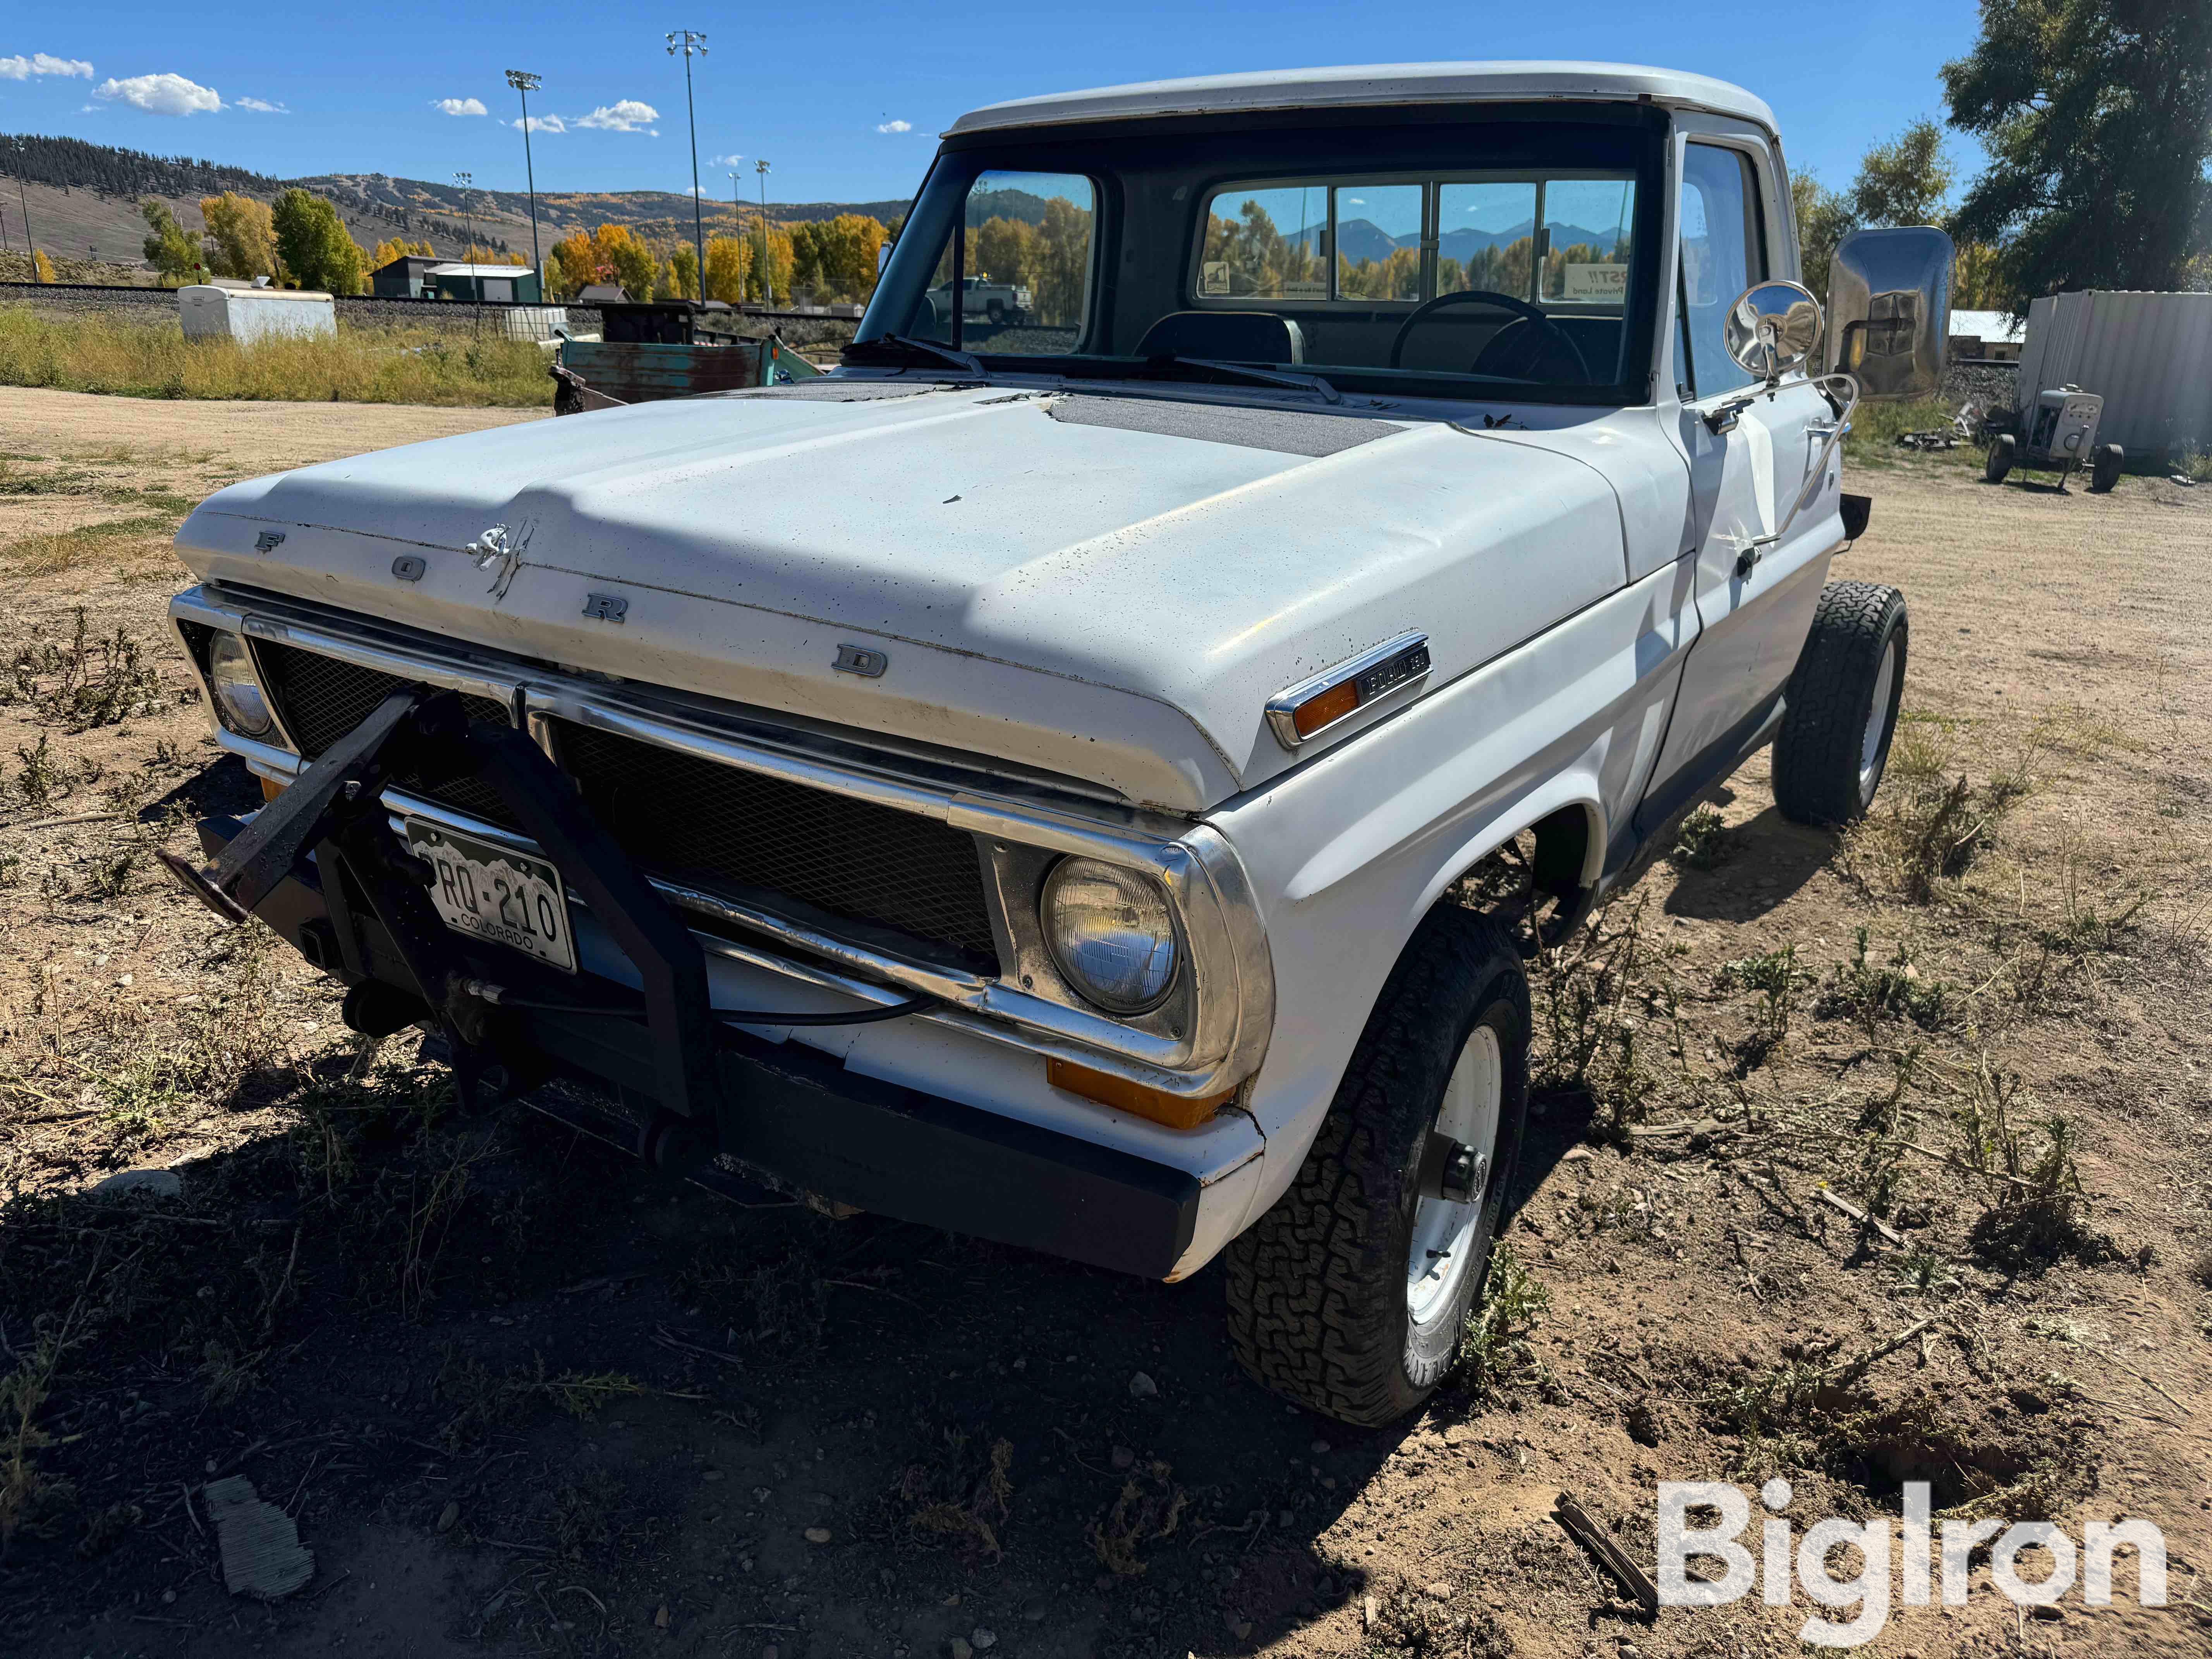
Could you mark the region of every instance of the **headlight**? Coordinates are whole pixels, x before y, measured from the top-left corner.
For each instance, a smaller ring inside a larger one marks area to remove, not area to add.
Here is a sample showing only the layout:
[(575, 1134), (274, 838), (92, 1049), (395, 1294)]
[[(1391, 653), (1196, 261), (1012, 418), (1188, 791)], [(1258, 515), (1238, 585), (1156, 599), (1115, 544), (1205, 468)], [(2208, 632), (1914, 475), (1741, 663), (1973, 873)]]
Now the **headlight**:
[(1075, 990), (1098, 1006), (1117, 1014), (1138, 1014), (1158, 1006), (1170, 990), (1176, 973), (1178, 949), (1172, 911), (1160, 884), (1144, 874), (1082, 856), (1060, 860), (1046, 881), (1040, 908), (1043, 931), (1055, 966)]
[(218, 713), (224, 725), (240, 736), (258, 738), (270, 734), (274, 719), (265, 694), (260, 684), (244, 641), (235, 634), (219, 632), (214, 634), (209, 649), (210, 678)]

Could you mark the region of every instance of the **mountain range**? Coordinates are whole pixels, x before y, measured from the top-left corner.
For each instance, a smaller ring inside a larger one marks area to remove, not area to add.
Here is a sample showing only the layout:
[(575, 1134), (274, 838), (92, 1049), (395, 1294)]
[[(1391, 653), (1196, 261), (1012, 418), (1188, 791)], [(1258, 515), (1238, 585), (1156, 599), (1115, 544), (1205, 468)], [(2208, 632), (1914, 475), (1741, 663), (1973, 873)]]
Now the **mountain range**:
[[(1419, 234), (1395, 237), (1367, 219), (1340, 222), (1338, 227), (1339, 252), (1355, 264), (1384, 259), (1399, 248), (1418, 246)], [(1439, 240), (1439, 257), (1465, 261), (1480, 252), (1507, 247), (1532, 234), (1533, 219), (1497, 232), (1463, 228), (1445, 233)], [(1610, 252), (1619, 237), (1617, 229), (1595, 230), (1554, 220), (1547, 222), (1554, 249), (1587, 244)], [(1326, 237), (1325, 223), (1304, 227), (1287, 239), (1301, 247), (1317, 250)]]

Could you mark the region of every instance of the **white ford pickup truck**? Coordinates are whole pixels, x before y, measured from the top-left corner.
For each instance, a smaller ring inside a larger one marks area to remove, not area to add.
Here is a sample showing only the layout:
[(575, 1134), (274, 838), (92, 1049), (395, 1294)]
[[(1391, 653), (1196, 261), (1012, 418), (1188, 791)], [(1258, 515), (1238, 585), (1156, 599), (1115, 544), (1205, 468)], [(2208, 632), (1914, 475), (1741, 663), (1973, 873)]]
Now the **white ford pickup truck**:
[[(1583, 64), (1435, 64), (1172, 81), (1020, 101), (969, 113), (947, 131), (840, 372), (816, 380), (511, 427), (310, 467), (227, 488), (191, 514), (177, 547), (198, 581), (173, 607), (229, 750), (264, 780), (264, 808), (199, 826), (208, 862), (172, 868), (222, 915), (259, 916), (346, 986), (346, 1018), (363, 1032), (435, 1031), (466, 1100), (509, 1093), (596, 1124), (675, 1172), (743, 1171), (810, 1196), (1172, 1281), (1224, 1255), (1231, 1340), (1262, 1384), (1346, 1421), (1380, 1423), (1413, 1408), (1448, 1369), (1508, 1203), (1524, 1132), (1530, 1017), (1524, 955), (1634, 877), (1689, 807), (1770, 740), (1781, 811), (1832, 824), (1864, 811), (1881, 780), (1906, 663), (1905, 606), (1894, 590), (1827, 578), (1869, 507), (1839, 491), (1840, 440), (1856, 399), (1932, 391), (1947, 332), (1949, 244), (1934, 229), (1860, 234), (1838, 251), (1827, 311), (1804, 289), (1775, 120), (1756, 96), (1699, 76)], [(1005, 355), (931, 299), (987, 234), (1013, 237), (1044, 316)], [(1514, 847), (1523, 886), (1486, 911), (1465, 902)], [(1041, 223), (1010, 233), (975, 204), (1042, 198)]]

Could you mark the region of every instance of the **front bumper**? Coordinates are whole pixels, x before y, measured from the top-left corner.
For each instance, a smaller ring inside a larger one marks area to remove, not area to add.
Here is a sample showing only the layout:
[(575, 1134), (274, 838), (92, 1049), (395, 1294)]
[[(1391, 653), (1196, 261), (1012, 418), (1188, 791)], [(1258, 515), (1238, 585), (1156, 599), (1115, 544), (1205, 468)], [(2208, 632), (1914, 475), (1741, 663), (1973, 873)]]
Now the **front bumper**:
[[(732, 1034), (722, 1044), (714, 1149), (779, 1182), (841, 1204), (1159, 1279), (1187, 1271), (1207, 1189), (1192, 1172), (892, 1082), (863, 1075), (814, 1050)], [(654, 1069), (646, 1030), (621, 1021), (583, 1019), (516, 1010), (501, 1011), (520, 1045), (544, 1057), (547, 1074), (626, 1096), (650, 1094)], [(315, 864), (306, 861), (256, 907), (256, 914), (319, 968), (338, 972), (341, 955)], [(414, 988), (394, 947), (371, 915), (349, 912), (363, 960), (375, 980), (404, 994)], [(244, 827), (237, 818), (210, 817), (198, 824), (201, 846), (213, 860)], [(478, 968), (497, 976), (503, 964), (487, 954)]]

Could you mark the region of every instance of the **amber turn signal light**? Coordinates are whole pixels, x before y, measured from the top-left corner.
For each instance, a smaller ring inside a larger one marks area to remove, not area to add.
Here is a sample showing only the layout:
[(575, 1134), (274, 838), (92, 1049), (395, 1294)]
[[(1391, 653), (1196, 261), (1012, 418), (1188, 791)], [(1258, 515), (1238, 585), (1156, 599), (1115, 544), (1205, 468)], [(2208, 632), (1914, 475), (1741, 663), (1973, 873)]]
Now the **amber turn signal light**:
[(1431, 671), (1431, 660), (1425, 635), (1409, 632), (1285, 690), (1268, 702), (1264, 713), (1279, 744), (1291, 750), (1364, 708), (1424, 684)]
[(264, 802), (274, 802), (289, 785), (261, 775), (259, 781)]
[(1234, 1094), (1234, 1090), (1200, 1098), (1182, 1097), (1054, 1058), (1048, 1058), (1048, 1079), (1052, 1085), (1093, 1102), (1118, 1109), (1173, 1128), (1192, 1129), (1207, 1121)]

